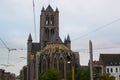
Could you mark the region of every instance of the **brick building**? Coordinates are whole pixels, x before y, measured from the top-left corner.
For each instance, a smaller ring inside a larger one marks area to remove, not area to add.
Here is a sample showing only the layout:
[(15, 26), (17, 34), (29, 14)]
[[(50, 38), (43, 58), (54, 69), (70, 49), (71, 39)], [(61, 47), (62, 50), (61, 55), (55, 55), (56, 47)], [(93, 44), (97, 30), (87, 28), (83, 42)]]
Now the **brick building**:
[[(103, 75), (105, 73), (109, 73), (116, 78), (114, 79), (116, 80), (120, 80), (120, 54), (100, 54), (99, 59), (98, 61), (93, 61), (93, 67), (97, 69), (98, 73), (102, 74)], [(88, 64), (89, 66), (89, 63)]]
[(115, 80), (120, 80), (120, 54), (100, 54), (99, 61), (99, 62), (103, 67), (103, 72), (105, 73), (109, 73), (115, 77)]
[(0, 70), (0, 80), (16, 80), (16, 78), (15, 74), (9, 72), (5, 72), (5, 70), (1, 69)]
[(20, 80), (27, 80), (27, 66), (24, 66), (22, 70), (20, 72)]

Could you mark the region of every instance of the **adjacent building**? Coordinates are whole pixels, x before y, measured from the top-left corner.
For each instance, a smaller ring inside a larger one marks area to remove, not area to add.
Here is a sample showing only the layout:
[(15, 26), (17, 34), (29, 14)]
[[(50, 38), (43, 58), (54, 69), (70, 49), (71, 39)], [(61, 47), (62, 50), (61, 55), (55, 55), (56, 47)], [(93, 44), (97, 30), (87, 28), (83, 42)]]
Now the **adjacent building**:
[(100, 54), (99, 61), (101, 65), (102, 63), (103, 67), (103, 72), (105, 73), (109, 73), (114, 76), (116, 80), (120, 80), (120, 54)]
[(16, 80), (16, 78), (15, 74), (9, 72), (5, 72), (5, 70), (1, 69), (0, 70), (0, 80)]
[(27, 66), (24, 66), (22, 70), (20, 72), (20, 80), (27, 80)]
[(104, 73), (109, 73), (116, 78), (114, 79), (116, 80), (120, 80), (120, 54), (100, 54), (99, 59), (99, 61), (95, 61), (97, 60), (93, 61), (93, 67), (97, 69), (98, 73), (100, 73), (102, 75), (106, 74)]

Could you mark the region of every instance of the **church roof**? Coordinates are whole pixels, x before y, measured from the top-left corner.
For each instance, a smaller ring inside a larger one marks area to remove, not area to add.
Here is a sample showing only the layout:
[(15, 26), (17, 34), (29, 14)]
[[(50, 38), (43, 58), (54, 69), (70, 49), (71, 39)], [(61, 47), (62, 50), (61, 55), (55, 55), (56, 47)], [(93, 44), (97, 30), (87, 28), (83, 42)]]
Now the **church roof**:
[(29, 33), (28, 41), (32, 41), (31, 33), (30, 35)]
[(61, 51), (67, 52), (65, 53), (67, 54), (71, 52), (71, 50), (63, 44), (59, 44), (57, 43), (55, 44), (47, 44), (41, 51), (36, 54), (39, 56), (40, 56), (40, 54), (44, 53), (50, 55), (51, 55), (56, 52)]
[(56, 12), (59, 12), (58, 8), (56, 8)]
[(59, 32), (55, 32), (55, 33), (51, 39), (49, 43), (63, 43), (58, 33)]
[(51, 6), (49, 4), (48, 7), (47, 6), (46, 11), (51, 12), (53, 12), (53, 10)]
[(36, 51), (40, 50), (40, 43), (32, 43), (32, 50), (33, 52)]
[(102, 60), (102, 64), (108, 66), (114, 66), (112, 65), (116, 66), (120, 65), (120, 54), (100, 54), (100, 60)]
[(71, 42), (69, 35), (67, 37), (67, 41)]
[(45, 10), (44, 7), (43, 7), (41, 11), (43, 12)]

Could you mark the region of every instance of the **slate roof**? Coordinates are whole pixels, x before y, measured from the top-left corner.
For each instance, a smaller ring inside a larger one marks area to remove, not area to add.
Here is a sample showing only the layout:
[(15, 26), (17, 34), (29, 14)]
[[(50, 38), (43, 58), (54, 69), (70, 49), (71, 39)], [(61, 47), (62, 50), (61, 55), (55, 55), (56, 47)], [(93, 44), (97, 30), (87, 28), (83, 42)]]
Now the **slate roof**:
[(51, 39), (49, 43), (63, 43), (58, 33), (59, 32), (55, 32), (55, 33)]
[(30, 35), (29, 33), (28, 41), (32, 41), (31, 33)]
[(51, 12), (53, 12), (53, 10), (51, 6), (49, 4), (48, 7), (47, 6), (46, 11)]
[(69, 35), (67, 37), (67, 41), (71, 42)]
[(102, 60), (102, 64), (105, 66), (116, 66), (120, 65), (120, 54), (100, 54), (100, 60)]
[(56, 8), (56, 12), (59, 12), (58, 8)]
[(40, 43), (32, 43), (32, 50), (33, 52), (36, 51), (40, 50)]
[(43, 7), (41, 11), (43, 12), (45, 10), (44, 7)]

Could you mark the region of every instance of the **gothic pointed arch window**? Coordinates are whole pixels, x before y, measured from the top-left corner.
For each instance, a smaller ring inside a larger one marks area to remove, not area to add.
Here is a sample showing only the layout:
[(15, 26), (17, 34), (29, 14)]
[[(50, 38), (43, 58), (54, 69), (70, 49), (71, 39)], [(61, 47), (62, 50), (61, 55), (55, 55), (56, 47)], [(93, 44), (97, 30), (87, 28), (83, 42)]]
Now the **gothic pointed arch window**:
[(49, 25), (50, 21), (49, 22), (49, 17), (50, 16), (46, 15), (46, 25)]
[(51, 29), (51, 34), (53, 37), (54, 33), (54, 29)]
[(61, 72), (63, 79), (64, 77), (64, 59), (61, 57), (59, 61), (59, 71)]
[(52, 19), (50, 19), (50, 23), (53, 27), (54, 25), (54, 16), (52, 14), (50, 18)]
[(57, 60), (58, 59), (54, 58), (54, 68), (57, 69)]
[(43, 72), (47, 70), (47, 60), (45, 58), (42, 60), (41, 67), (41, 71)]
[(49, 40), (49, 29), (47, 27), (45, 30), (45, 36), (46, 40)]

